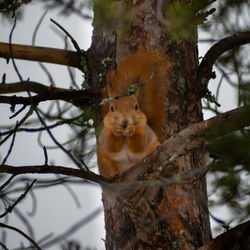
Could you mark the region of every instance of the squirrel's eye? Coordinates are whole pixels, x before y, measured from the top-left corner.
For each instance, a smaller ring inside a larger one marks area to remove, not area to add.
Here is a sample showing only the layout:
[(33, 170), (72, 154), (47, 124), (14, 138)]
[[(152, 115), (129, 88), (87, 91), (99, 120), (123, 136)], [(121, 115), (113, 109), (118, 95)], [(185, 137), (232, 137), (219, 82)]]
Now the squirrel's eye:
[(114, 112), (114, 106), (112, 104), (110, 107), (110, 111), (113, 112)]
[(135, 111), (138, 111), (139, 107), (138, 104), (135, 104)]

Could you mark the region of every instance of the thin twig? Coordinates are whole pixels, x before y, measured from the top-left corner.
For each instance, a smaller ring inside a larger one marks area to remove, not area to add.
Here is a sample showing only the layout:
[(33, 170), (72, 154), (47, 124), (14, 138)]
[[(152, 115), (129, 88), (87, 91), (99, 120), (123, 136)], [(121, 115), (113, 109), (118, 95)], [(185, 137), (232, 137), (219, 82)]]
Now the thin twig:
[(16, 134), (16, 130), (18, 126), (18, 122), (17, 120), (13, 135), (12, 139), (8, 152), (3, 161), (1, 164), (2, 165), (4, 165), (6, 162), (11, 152), (14, 145)]
[(9, 229), (17, 232), (23, 236), (29, 241), (33, 244), (32, 247), (36, 247), (38, 250), (42, 250), (36, 242), (30, 237), (22, 231), (19, 229), (15, 227), (7, 225), (8, 224), (0, 223), (0, 227)]
[(18, 77), (22, 83), (23, 79), (17, 67), (13, 56), (12, 43), (12, 38), (14, 30), (16, 26), (16, 16), (14, 19), (14, 23), (9, 36), (9, 47), (11, 56), (11, 60), (13, 64), (16, 74), (17, 73)]
[(8, 185), (13, 179), (16, 175), (14, 173), (7, 181), (0, 186), (0, 191), (2, 191), (7, 185), (8, 187)]
[(50, 21), (60, 28), (70, 39), (74, 47), (79, 54), (83, 55), (83, 52), (80, 48), (78, 44), (75, 39), (71, 36), (69, 32), (61, 26), (61, 25), (51, 18)]
[(99, 175), (91, 171), (83, 171), (80, 169), (71, 168), (59, 166), (51, 165), (42, 165), (20, 166), (16, 167), (7, 165), (1, 165), (0, 169), (0, 173), (19, 174), (29, 174), (27, 173), (33, 174), (37, 173), (38, 174), (51, 174), (51, 173), (55, 174), (59, 174), (68, 176), (77, 177), (91, 181), (92, 181), (101, 185), (105, 182), (106, 183), (110, 182), (110, 180)]
[(9, 119), (12, 119), (22, 112), (27, 106), (25, 105), (23, 105), (20, 109), (11, 116), (10, 115)]
[(18, 208), (19, 207), (15, 207), (14, 210), (15, 215), (22, 221), (23, 225), (25, 225), (27, 229), (28, 233), (27, 234), (33, 239), (35, 239), (34, 231), (31, 225), (31, 223), (29, 219), (26, 219), (28, 218), (24, 215), (23, 214)]
[(26, 114), (14, 129), (9, 132), (11, 133), (7, 133), (9, 134), (1, 141), (0, 142), (0, 146), (6, 141), (7, 141), (10, 136), (14, 133), (15, 133), (18, 128), (19, 127), (24, 123), (26, 119), (28, 119), (29, 116), (31, 116), (34, 110), (34, 106), (32, 105), (29, 110)]
[[(42, 127), (38, 127), (40, 128), (21, 128), (17, 129), (16, 133), (17, 132), (38, 132), (46, 130), (46, 128)], [(62, 125), (68, 124), (74, 120), (75, 119), (68, 119), (70, 120), (63, 121), (59, 121), (54, 124), (48, 126), (49, 129), (52, 129)], [(12, 129), (7, 131), (1, 132), (0, 131), (0, 136), (6, 135), (10, 133), (14, 132), (14, 129)]]
[(46, 147), (43, 147), (44, 157), (45, 157), (45, 161), (44, 165), (47, 166), (48, 164), (48, 156), (47, 152)]
[(13, 204), (8, 207), (4, 213), (0, 215), (0, 218), (2, 218), (7, 215), (7, 214), (12, 212), (12, 211), (18, 203), (22, 201), (25, 197), (26, 195), (30, 190), (36, 181), (36, 180), (37, 179), (33, 180), (33, 182), (29, 185), (24, 193), (18, 197), (18, 198)]
[[(100, 187), (94, 182), (90, 182), (83, 179), (78, 179), (74, 177), (60, 177), (62, 178), (52, 179), (47, 179), (40, 178), (42, 179), (37, 179), (36, 186), (33, 187), (33, 189), (47, 188), (52, 186), (59, 185), (63, 183), (74, 184), (78, 184), (82, 185), (85, 184), (92, 185), (96, 187)], [(33, 179), (29, 177), (20, 177), (22, 176), (18, 177), (11, 182), (10, 182), (8, 186), (8, 190), (5, 191), (6, 196), (7, 195), (13, 193), (20, 192), (24, 191), (22, 187), (14, 189), (10, 189), (18, 183), (29, 182), (31, 182)]]
[(250, 31), (246, 32), (241, 32), (239, 33), (223, 39), (218, 42), (211, 47), (203, 58), (203, 59), (199, 66), (198, 71), (197, 79), (201, 79), (203, 78), (210, 79), (212, 68), (216, 60), (225, 52), (236, 47), (246, 44), (250, 42)]
[(9, 250), (6, 245), (1, 242), (0, 241), (0, 246), (2, 246), (4, 250)]
[[(52, 140), (64, 153), (68, 155), (71, 160), (75, 163), (77, 167), (81, 169), (82, 171), (89, 171), (89, 169), (85, 167), (85, 170), (82, 167), (82, 163), (77, 159), (67, 150), (59, 143), (53, 135), (52, 133), (45, 122), (42, 118), (40, 114), (39, 113), (36, 108), (34, 110), (38, 118), (42, 124), (46, 129), (47, 132)], [(13, 56), (12, 56), (11, 60), (12, 60), (14, 67), (16, 71), (21, 82), (23, 81), (23, 79), (15, 63)], [(11, 45), (13, 32), (16, 25), (16, 19), (15, 19), (13, 27), (11, 31), (10, 38), (9, 37), (10, 48), (11, 50)], [(29, 98), (32, 98), (30, 93), (31, 92), (27, 91)]]
[[(48, 10), (46, 10), (41, 17), (38, 22), (33, 33), (32, 39), (32, 43), (33, 47), (35, 45), (35, 41), (37, 33), (44, 18), (48, 12)], [(51, 85), (54, 86), (55, 86), (55, 84), (53, 78), (51, 74), (44, 64), (40, 62), (39, 63), (38, 61), (39, 65), (48, 77)]]
[(88, 215), (84, 217), (85, 218), (79, 220), (78, 222), (73, 225), (67, 230), (60, 235), (57, 236), (46, 243), (42, 244), (42, 248), (46, 248), (51, 246), (59, 242), (63, 239), (65, 239), (65, 237), (69, 237), (69, 235), (71, 235), (81, 228), (94, 219), (103, 211), (103, 207), (101, 206), (93, 211)]
[(90, 170), (85, 168), (85, 170), (82, 167), (82, 163), (77, 159), (67, 150), (58, 142), (50, 130), (45, 122), (40, 115), (39, 112), (36, 111), (36, 113), (40, 121), (46, 129), (47, 132), (52, 140), (65, 154), (69, 156), (70, 159), (74, 162), (77, 167), (83, 171), (89, 171)]

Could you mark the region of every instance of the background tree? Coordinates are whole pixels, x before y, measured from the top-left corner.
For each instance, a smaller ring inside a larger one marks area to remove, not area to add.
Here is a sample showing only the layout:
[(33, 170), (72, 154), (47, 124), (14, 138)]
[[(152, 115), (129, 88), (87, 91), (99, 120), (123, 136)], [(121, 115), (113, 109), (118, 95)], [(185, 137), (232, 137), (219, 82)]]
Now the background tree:
[[(20, 83), (6, 84), (4, 76), (0, 90), (2, 94), (19, 92), (25, 90), (39, 95), (26, 97), (0, 96), (1, 103), (10, 103), (13, 111), (18, 103), (23, 107), (13, 114), (13, 118), (29, 107), (29, 112), (11, 129), (2, 133), (2, 145), (12, 136), (12, 142), (8, 154), (3, 157), (1, 172), (14, 174), (27, 173), (55, 173), (75, 176), (119, 190), (119, 198), (113, 207), (105, 207), (107, 236), (106, 247), (112, 249), (114, 245), (120, 248), (127, 246), (137, 248), (182, 248), (192, 249), (206, 244), (211, 239), (206, 201), (206, 189), (204, 176), (208, 170), (214, 174), (212, 178), (215, 185), (215, 192), (221, 196), (214, 204), (228, 203), (240, 216), (235, 218), (238, 222), (246, 220), (249, 215), (249, 200), (246, 199), (249, 192), (247, 176), (249, 169), (248, 142), (248, 95), (247, 60), (244, 49), (241, 45), (249, 42), (249, 34), (243, 24), (241, 30), (227, 20), (233, 11), (239, 23), (242, 23), (237, 12), (242, 13), (247, 7), (247, 1), (233, 2), (217, 1), (217, 10), (211, 19), (210, 14), (214, 12), (210, 1), (170, 1), (166, 3), (159, 1), (148, 1), (141, 3), (120, 3), (109, 1), (96, 1), (94, 7), (95, 18), (92, 44), (87, 53), (83, 51), (74, 43), (77, 52), (60, 51), (16, 46), (12, 44), (0, 44), (0, 54), (8, 58), (24, 58), (33, 60), (58, 63), (78, 67), (86, 77), (80, 91), (72, 79), (73, 91), (55, 87), (52, 81), (46, 86), (25, 79), (19, 74)], [(148, 44), (164, 48), (171, 55), (173, 72), (167, 97), (168, 103), (166, 131), (166, 142), (143, 164), (132, 169), (118, 180), (123, 184), (106, 184), (111, 182), (87, 170), (85, 161), (90, 154), (81, 155), (86, 147), (82, 138), (92, 132), (90, 119), (94, 117), (96, 127), (100, 118), (98, 114), (100, 98), (99, 90), (105, 80), (105, 72), (124, 56), (128, 50)], [(14, 167), (5, 165), (15, 141), (15, 135), (26, 125), (33, 125), (42, 123), (42, 127), (36, 131), (46, 131), (58, 147), (67, 154), (79, 169), (63, 168), (48, 164), (47, 151), (44, 147), (44, 164), (40, 166)], [(209, 15), (211, 24), (219, 24), (215, 26), (204, 25), (203, 28), (221, 30), (218, 39), (229, 37), (219, 42), (213, 38), (214, 45), (199, 64), (196, 45), (197, 37), (197, 25), (202, 24)], [(244, 107), (219, 116), (218, 99), (224, 80), (237, 88), (238, 105)], [(75, 128), (75, 139), (70, 141), (69, 148), (58, 142), (51, 132), (52, 128), (65, 123)], [(51, 105), (46, 113), (36, 105), (44, 100), (63, 100), (70, 104), (61, 108), (57, 101), (57, 115), (51, 114)], [(60, 3), (63, 14), (74, 13), (88, 19), (82, 7), (86, 7), (72, 1), (67, 4)], [(215, 98), (207, 88), (208, 81), (215, 76), (211, 70), (215, 62), (221, 74)], [(206, 97), (205, 107), (218, 115), (214, 119), (196, 124), (202, 120), (200, 98)], [(8, 204), (8, 190), (16, 177), (12, 177), (2, 187), (5, 200), (10, 207), (4, 217), (16, 203)], [(208, 151), (214, 160), (208, 160), (207, 167), (204, 166), (204, 148), (200, 145), (209, 139)], [(65, 119), (65, 115), (72, 106), (80, 108), (83, 114)], [(137, 192), (140, 187), (151, 189), (151, 197)], [(127, 185), (126, 179), (130, 175), (136, 176), (132, 184)], [(57, 2), (46, 1), (50, 7), (58, 7)], [(228, 68), (237, 76), (236, 81), (228, 73)], [(120, 193), (132, 187), (138, 190), (129, 189), (128, 196)], [(56, 124), (46, 125), (48, 120), (57, 120)], [(234, 49), (223, 57), (219, 57), (230, 49)], [(27, 120), (33, 112), (35, 120)], [(52, 181), (53, 185), (59, 183), (58, 179)], [(226, 223), (220, 222), (222, 226), (229, 228)], [(233, 36), (234, 32), (245, 31)], [(148, 164), (152, 165), (151, 169), (146, 168)], [(9, 8), (14, 13), (11, 4)], [(165, 166), (159, 169), (163, 162)], [(157, 171), (158, 178), (154, 179)], [(31, 189), (30, 185), (25, 194)], [(78, 130), (83, 127), (84, 132)], [(19, 73), (18, 67), (15, 72)]]

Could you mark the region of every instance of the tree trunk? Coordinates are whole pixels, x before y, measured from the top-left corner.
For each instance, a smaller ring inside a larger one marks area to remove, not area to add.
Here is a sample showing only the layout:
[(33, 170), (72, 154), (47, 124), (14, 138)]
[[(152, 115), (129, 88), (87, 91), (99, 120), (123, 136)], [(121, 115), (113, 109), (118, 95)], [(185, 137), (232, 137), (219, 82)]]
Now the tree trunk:
[[(114, 197), (105, 192), (104, 201), (106, 236), (106, 249), (195, 249), (207, 243), (211, 238), (207, 201), (206, 180), (202, 178), (191, 184), (156, 187), (152, 185), (146, 188), (133, 188)], [(157, 18), (156, 1), (147, 1), (143, 2), (137, 1), (126, 2), (134, 13), (133, 20), (124, 28), (122, 23), (118, 24), (115, 39), (112, 32), (95, 27), (93, 35), (92, 51), (96, 51), (95, 57), (100, 61), (104, 58), (115, 56), (115, 50), (117, 64), (129, 50), (136, 50), (141, 47), (152, 48), (159, 48), (169, 54), (172, 62), (172, 70), (170, 83), (162, 82), (167, 86), (166, 105), (163, 109), (166, 117), (165, 139), (186, 127), (202, 120), (201, 104), (194, 95), (195, 79), (198, 65), (197, 40), (189, 41), (185, 40), (171, 41), (164, 25), (160, 24)], [(191, 172), (203, 167), (205, 163), (203, 146), (185, 155), (180, 157), (165, 167), (160, 167), (165, 158), (164, 151), (158, 162), (154, 162), (147, 170), (140, 174), (139, 180), (153, 180), (157, 173), (159, 178), (166, 178)], [(114, 48), (111, 54), (107, 46)], [(103, 41), (112, 41), (112, 45)], [(99, 57), (96, 55), (100, 51)]]

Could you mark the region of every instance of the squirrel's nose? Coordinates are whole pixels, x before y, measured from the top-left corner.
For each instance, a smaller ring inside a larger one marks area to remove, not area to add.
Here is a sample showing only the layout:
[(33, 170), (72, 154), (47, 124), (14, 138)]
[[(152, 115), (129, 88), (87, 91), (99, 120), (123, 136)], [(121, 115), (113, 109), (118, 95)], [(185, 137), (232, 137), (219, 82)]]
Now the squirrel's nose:
[(122, 128), (125, 129), (128, 125), (128, 120), (123, 120), (122, 124)]

